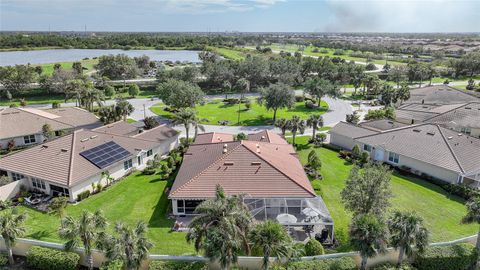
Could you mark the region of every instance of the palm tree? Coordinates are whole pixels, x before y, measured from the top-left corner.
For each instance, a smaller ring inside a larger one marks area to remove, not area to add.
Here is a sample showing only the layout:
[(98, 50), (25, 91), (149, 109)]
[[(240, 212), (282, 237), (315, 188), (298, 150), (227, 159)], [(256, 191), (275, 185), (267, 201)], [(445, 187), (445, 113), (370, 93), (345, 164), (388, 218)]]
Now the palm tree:
[(15, 244), (16, 238), (23, 236), (25, 232), (24, 222), (26, 219), (26, 214), (18, 214), (13, 210), (4, 210), (2, 215), (0, 215), (0, 235), (3, 237), (8, 255), (10, 265), (14, 264), (12, 248)]
[(197, 119), (196, 113), (193, 109), (189, 108), (181, 108), (175, 113), (174, 114), (172, 120), (172, 124), (175, 125), (182, 125), (185, 127), (186, 133), (186, 139), (187, 145), (189, 142), (189, 135), (190, 125), (195, 124)]
[[(466, 203), (467, 213), (467, 214), (462, 220), (463, 223), (476, 223), (480, 225), (480, 196), (479, 198), (478, 196), (471, 199)], [(477, 236), (476, 248), (479, 253), (480, 251), (480, 231), (479, 229)], [(477, 262), (477, 267), (480, 267), (480, 262)]]
[(244, 94), (250, 91), (250, 83), (247, 79), (243, 78), (240, 78), (237, 82), (237, 86), (240, 92), (240, 98), (238, 108), (238, 115), (237, 124), (241, 123), (240, 122), (240, 115), (241, 109), (240, 111), (241, 105), (241, 103), (244, 97)]
[(88, 87), (82, 90), (79, 95), (80, 103), (82, 105), (89, 111), (93, 111), (93, 106), (95, 102), (99, 107), (103, 106), (103, 102), (105, 99), (104, 91), (91, 87)]
[(148, 257), (148, 251), (153, 245), (146, 236), (147, 232), (147, 226), (143, 221), (139, 221), (133, 228), (128, 227), (121, 223), (117, 223), (114, 228), (116, 235), (112, 236), (105, 235), (102, 239), (101, 248), (105, 251), (106, 257), (112, 260), (121, 260), (125, 268), (129, 270), (138, 269), (142, 261)]
[(293, 116), (288, 122), (288, 131), (289, 129), (292, 133), (292, 142), (295, 147), (296, 134), (298, 133), (303, 134), (305, 130), (306, 124), (307, 123), (303, 120), (302, 120), (297, 116)]
[(387, 229), (384, 223), (380, 219), (373, 215), (369, 214), (362, 215), (359, 215), (354, 218), (350, 226), (350, 239), (352, 247), (359, 251), (361, 258), (361, 270), (365, 270), (366, 268), (368, 258), (375, 256), (377, 253), (385, 251), (388, 237), (387, 233)]
[(222, 85), (222, 87), (225, 93), (225, 99), (228, 99), (228, 94), (231, 90), (232, 89), (232, 85), (230, 81), (224, 81)]
[(316, 133), (317, 129), (323, 127), (324, 122), (323, 121), (323, 117), (320, 115), (310, 115), (308, 119), (307, 120), (306, 124), (308, 127), (312, 127), (313, 131), (312, 136), (312, 140), (316, 139), (315, 138)]
[(286, 131), (288, 128), (288, 120), (284, 118), (281, 118), (276, 121), (274, 125), (279, 128), (281, 129), (283, 137), (284, 136), (285, 136)]
[(206, 257), (213, 261), (218, 260), (224, 270), (230, 265), (237, 262), (237, 257), (243, 247), (247, 254), (250, 254), (250, 249), (247, 237), (252, 217), (247, 207), (243, 202), (243, 196), (226, 196), (221, 186), (217, 185), (215, 198), (203, 202), (194, 210), (198, 215), (194, 217), (190, 225), (190, 229), (187, 235), (187, 242), (193, 242), (196, 250), (204, 250)]
[(198, 134), (198, 131), (201, 130), (203, 132), (205, 132), (205, 127), (199, 123), (207, 121), (209, 120), (205, 118), (202, 119), (198, 118), (197, 114), (195, 112), (195, 119), (194, 119), (192, 124), (194, 128), (194, 137), (193, 139), (195, 140)]
[(96, 245), (100, 246), (98, 243), (107, 225), (106, 220), (100, 209), (96, 211), (92, 214), (84, 210), (78, 219), (68, 216), (61, 221), (59, 232), (61, 238), (68, 241), (64, 245), (66, 250), (70, 251), (75, 249), (80, 243), (82, 243), (88, 263), (88, 268), (93, 270), (93, 263), (92, 248)]
[(256, 224), (250, 233), (249, 238), (251, 242), (253, 248), (263, 251), (263, 269), (266, 270), (269, 268), (269, 260), (270, 256), (275, 256), (278, 258), (285, 257), (289, 257), (289, 248), (292, 244), (292, 239), (283, 226), (280, 224), (271, 220), (267, 220), (267, 221)]
[(135, 109), (132, 104), (125, 100), (121, 99), (119, 99), (116, 104), (114, 108), (115, 114), (118, 117), (122, 116), (124, 121), (128, 120), (127, 119), (127, 116), (131, 114)]
[(404, 254), (410, 256), (414, 254), (413, 246), (415, 247), (418, 253), (423, 253), (428, 244), (428, 232), (423, 223), (423, 219), (413, 212), (409, 213), (410, 212), (403, 213), (399, 211), (395, 211), (392, 216), (388, 221), (388, 227), (391, 234), (391, 243), (393, 247), (399, 250), (399, 255), (397, 265), (399, 267), (403, 260)]

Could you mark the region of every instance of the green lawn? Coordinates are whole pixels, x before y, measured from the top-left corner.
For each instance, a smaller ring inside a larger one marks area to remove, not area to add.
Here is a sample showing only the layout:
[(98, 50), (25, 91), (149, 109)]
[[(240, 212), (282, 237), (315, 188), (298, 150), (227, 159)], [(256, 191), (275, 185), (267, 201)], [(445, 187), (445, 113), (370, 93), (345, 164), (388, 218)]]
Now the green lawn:
[[(84, 68), (84, 73), (89, 72), (94, 70), (94, 65), (98, 64), (98, 59), (89, 59), (85, 60), (82, 60), (78, 61), (81, 62), (83, 67), (87, 69), (86, 71)], [(34, 66), (42, 66), (43, 68), (43, 74), (51, 75), (53, 73), (54, 65), (57, 63), (49, 63), (45, 64), (33, 65)], [(59, 62), (59, 63), (64, 70), (71, 70), (72, 68), (72, 64), (75, 62)]]
[(240, 49), (229, 48), (221, 47), (209, 47), (209, 49), (228, 59), (235, 60), (244, 60), (245, 58), (246, 53), (241, 51)]
[[(173, 221), (166, 218), (169, 207), (169, 202), (164, 191), (169, 182), (160, 180), (158, 175), (147, 176), (140, 173), (135, 173), (112, 186), (107, 190), (93, 196), (75, 205), (69, 205), (66, 210), (66, 215), (78, 216), (84, 209), (92, 212), (98, 209), (102, 210), (111, 225), (120, 221), (132, 225), (141, 219), (148, 224), (148, 237), (155, 244), (150, 253), (157, 254), (168, 254), (175, 255), (190, 254), (194, 253), (193, 246), (188, 244), (185, 239), (185, 233), (174, 232), (170, 232), (170, 229), (173, 225)], [(28, 213), (27, 226), (27, 233), (25, 237), (48, 241), (61, 242), (58, 236), (57, 232), (60, 222), (59, 218), (36, 211), (26, 207), (19, 206), (20, 211)]]
[[(205, 124), (218, 125), (218, 121), (225, 120), (229, 121), (229, 125), (236, 126), (238, 119), (238, 105), (226, 105), (220, 100), (215, 100), (203, 105), (196, 106), (200, 119), (207, 119), (201, 122)], [(252, 107), (247, 111), (243, 103), (241, 106), (240, 121), (240, 126), (249, 126), (268, 125), (271, 121), (273, 117), (273, 110), (267, 111), (265, 107), (260, 105), (252, 98)], [(322, 100), (322, 107), (317, 109), (310, 109), (306, 108), (304, 102), (297, 102), (292, 109), (283, 109), (277, 111), (277, 119), (282, 118), (290, 118), (295, 115), (305, 119), (312, 114), (324, 114), (328, 109), (328, 104)], [(171, 118), (172, 114), (163, 110), (166, 105), (159, 103), (151, 107), (151, 111), (158, 115), (168, 118)]]
[[(406, 177), (398, 174), (393, 174), (391, 183), (394, 196), (392, 199), (392, 206), (390, 210), (396, 209), (408, 211), (415, 211), (424, 218), (427, 227), (431, 233), (431, 241), (435, 242), (452, 240), (467, 236), (474, 235), (478, 230), (478, 226), (473, 224), (469, 225), (460, 224), (461, 218), (467, 213), (462, 199), (448, 195), (445, 191), (437, 186), (419, 178)], [(345, 209), (340, 198), (340, 193), (344, 187), (344, 182), (348, 175), (352, 166), (348, 164), (337, 156), (337, 152), (324, 148), (316, 148), (306, 145), (308, 137), (298, 137), (297, 144), (299, 144), (299, 155), (302, 162), (305, 163), (309, 152), (313, 149), (317, 152), (322, 162), (321, 174), (324, 179), (320, 182), (322, 196), (334, 220), (336, 231), (341, 231), (348, 232), (348, 227), (350, 222), (351, 216)]]

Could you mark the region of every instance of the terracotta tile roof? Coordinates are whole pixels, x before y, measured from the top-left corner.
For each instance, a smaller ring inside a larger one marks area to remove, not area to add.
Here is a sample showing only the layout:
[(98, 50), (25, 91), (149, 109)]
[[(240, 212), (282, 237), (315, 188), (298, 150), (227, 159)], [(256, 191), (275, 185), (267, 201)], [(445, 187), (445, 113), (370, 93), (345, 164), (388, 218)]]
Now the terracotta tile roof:
[(251, 141), (267, 142), (277, 144), (288, 144), (280, 135), (274, 132), (268, 130), (264, 130), (259, 132), (251, 134), (248, 134), (248, 140)]
[(191, 145), (185, 155), (184, 160), (174, 183), (169, 197), (173, 199), (178, 198), (203, 199), (215, 197), (215, 185), (220, 184), (227, 194), (245, 194), (250, 197), (262, 198), (273, 197), (315, 197), (315, 193), (292, 146), (286, 143), (276, 144), (266, 142), (248, 141), (228, 142)]
[(53, 130), (59, 130), (98, 126), (102, 124), (101, 123), (96, 116), (89, 112), (77, 108), (67, 107), (69, 108), (42, 110), (30, 108), (6, 108), (0, 110), (0, 139), (9, 138), (42, 133), (42, 128), (44, 124), (49, 124)]
[(160, 125), (150, 130), (146, 130), (142, 132), (132, 136), (133, 137), (152, 141), (161, 142), (162, 142), (178, 135), (180, 133), (166, 125)]
[(232, 134), (226, 133), (212, 132), (208, 132), (210, 133), (206, 133), (198, 134), (193, 144), (218, 143), (216, 142), (230, 142), (234, 141), (234, 135)]
[(110, 134), (121, 135), (130, 136), (135, 135), (139, 133), (139, 128), (125, 121), (121, 120), (116, 122), (99, 127), (94, 129), (94, 131), (106, 133)]
[[(113, 141), (128, 151), (133, 155), (128, 158), (135, 156), (142, 150), (146, 151), (158, 146), (160, 144), (157, 140), (119, 135), (110, 134), (93, 130), (77, 130), (71, 134), (19, 152), (0, 159), (0, 169), (11, 171), (46, 180), (65, 186), (73, 186), (103, 171), (79, 154), (84, 151), (108, 142)], [(154, 130), (152, 134), (156, 132), (160, 132), (162, 128)]]

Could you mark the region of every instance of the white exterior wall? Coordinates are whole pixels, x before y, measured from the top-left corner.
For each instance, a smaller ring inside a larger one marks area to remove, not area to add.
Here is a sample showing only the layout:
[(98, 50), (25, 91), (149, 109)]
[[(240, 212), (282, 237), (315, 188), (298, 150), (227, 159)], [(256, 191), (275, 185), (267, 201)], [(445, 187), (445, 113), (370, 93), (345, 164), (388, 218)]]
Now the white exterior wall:
[(20, 190), (20, 186), (25, 185), (26, 187), (28, 179), (20, 179), (22, 180), (15, 181), (8, 184), (0, 187), (0, 200), (6, 200), (14, 197)]
[(9, 142), (13, 140), (15, 143), (15, 147), (23, 146), (28, 145), (35, 145), (43, 142), (44, 141), (44, 137), (43, 134), (32, 134), (30, 135), (35, 135), (36, 142), (34, 143), (29, 144), (25, 144), (24, 137), (25, 136), (21, 136), (12, 138), (1, 139), (0, 142), (0, 148), (2, 149), (6, 149), (8, 146)]
[[(389, 156), (389, 151), (382, 150), (383, 152), (383, 159), (379, 160), (397, 167), (406, 166), (421, 173), (424, 173), (433, 177), (453, 184), (457, 184), (459, 175), (458, 173), (444, 168), (440, 167), (418, 160), (405, 156), (399, 154), (399, 160), (398, 164), (393, 163), (388, 160)], [(375, 157), (375, 152), (381, 149), (380, 147), (376, 146), (371, 146), (376, 148), (370, 154), (371, 158), (377, 160)], [(358, 143), (363, 151), (363, 143)]]
[(354, 139), (347, 137), (347, 136), (332, 132), (331, 134), (330, 132), (330, 144), (341, 147), (341, 148), (349, 150), (353, 150), (352, 149), (356, 143), (357, 144), (354, 140)]

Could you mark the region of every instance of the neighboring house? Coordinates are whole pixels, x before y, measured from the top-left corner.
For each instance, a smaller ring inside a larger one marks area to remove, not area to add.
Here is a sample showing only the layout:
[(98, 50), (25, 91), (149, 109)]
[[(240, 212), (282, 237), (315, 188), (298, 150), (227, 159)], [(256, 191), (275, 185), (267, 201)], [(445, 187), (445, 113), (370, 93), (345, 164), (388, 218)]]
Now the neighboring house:
[(415, 124), (425, 122), (426, 120), (459, 107), (464, 105), (464, 103), (457, 104), (443, 105), (422, 104), (416, 103), (406, 104), (401, 106), (395, 110), (396, 121), (401, 122), (407, 124)]
[(480, 102), (475, 102), (459, 106), (443, 113), (425, 120), (425, 122), (437, 124), (474, 137), (480, 138)]
[(178, 145), (178, 132), (164, 125), (142, 132), (136, 131), (128, 124), (124, 122), (118, 122), (91, 130), (81, 129), (64, 136), (16, 153), (0, 158), (0, 175), (7, 175), (14, 181), (22, 180), (31, 189), (36, 189), (55, 196), (62, 195), (68, 196), (71, 201), (75, 201), (79, 193), (88, 190), (92, 190), (92, 184), (107, 185), (107, 180), (103, 173), (108, 172), (115, 179), (122, 177), (133, 169), (144, 169), (147, 161), (153, 159), (155, 155), (164, 155)]
[(10, 108), (0, 109), (0, 149), (4, 149), (10, 147), (17, 147), (42, 143), (45, 139), (43, 135), (42, 127), (47, 123), (54, 132), (56, 137), (72, 132), (74, 130), (84, 128), (94, 128), (102, 125), (98, 118), (93, 114), (85, 110), (75, 107), (67, 107), (65, 108), (43, 110), (30, 108)]
[(404, 103), (408, 104), (412, 103), (421, 104), (440, 105), (461, 104), (480, 101), (479, 97), (472, 94), (466, 92), (462, 90), (443, 85), (438, 85), (436, 86), (429, 86), (410, 90), (410, 98), (406, 101)]
[[(194, 143), (188, 148), (168, 198), (172, 200), (173, 214), (177, 216), (195, 215), (194, 209), (204, 200), (214, 198), (217, 184), (222, 186), (227, 195), (244, 195), (244, 201), (256, 220), (276, 219), (285, 225), (300, 227), (310, 225), (321, 225), (327, 228), (333, 236), (333, 222), (327, 209), (322, 199), (318, 197), (308, 179), (293, 147), (277, 134), (270, 131), (264, 131), (248, 135), (248, 140), (234, 141), (233, 134), (219, 133), (213, 133), (199, 134)], [(289, 214), (290, 221), (282, 221), (278, 218)]]
[(363, 151), (367, 151), (373, 160), (384, 162), (394, 166), (401, 167), (419, 175), (428, 176), (451, 183), (466, 183), (480, 188), (480, 140), (476, 138), (433, 124), (423, 124), (407, 126), (384, 130), (374, 129), (365, 124), (357, 125), (341, 122), (329, 131), (332, 144), (351, 151), (356, 143)]

